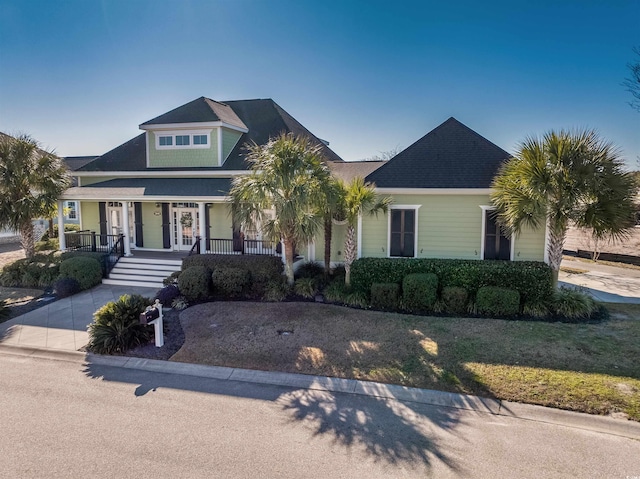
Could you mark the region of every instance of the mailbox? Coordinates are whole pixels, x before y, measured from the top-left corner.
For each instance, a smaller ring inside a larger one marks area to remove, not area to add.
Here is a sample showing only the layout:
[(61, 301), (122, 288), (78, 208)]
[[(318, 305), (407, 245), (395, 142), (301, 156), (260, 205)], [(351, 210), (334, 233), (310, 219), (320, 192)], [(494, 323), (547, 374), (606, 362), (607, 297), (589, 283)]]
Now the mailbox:
[(139, 319), (141, 324), (147, 324), (156, 319), (159, 318), (160, 314), (159, 309), (149, 306), (145, 311), (140, 314)]

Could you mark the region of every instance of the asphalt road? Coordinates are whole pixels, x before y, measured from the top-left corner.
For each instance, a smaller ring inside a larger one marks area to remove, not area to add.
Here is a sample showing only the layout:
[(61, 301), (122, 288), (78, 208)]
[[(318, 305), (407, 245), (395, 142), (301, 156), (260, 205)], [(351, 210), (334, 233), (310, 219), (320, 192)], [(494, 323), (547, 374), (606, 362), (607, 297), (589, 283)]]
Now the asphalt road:
[(104, 477), (169, 478), (368, 478), (424, 477), (525, 478), (623, 478), (640, 476), (640, 441), (576, 428), (474, 412), (346, 394), (341, 394), (147, 372), (74, 362), (37, 359), (0, 353), (0, 478)]

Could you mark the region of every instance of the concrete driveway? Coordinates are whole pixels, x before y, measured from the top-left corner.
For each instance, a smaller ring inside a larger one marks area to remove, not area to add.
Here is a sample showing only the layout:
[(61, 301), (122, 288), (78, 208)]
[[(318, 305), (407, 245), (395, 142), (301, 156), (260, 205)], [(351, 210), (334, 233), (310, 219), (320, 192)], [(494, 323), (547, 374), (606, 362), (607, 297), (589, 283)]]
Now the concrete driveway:
[(624, 268), (564, 258), (562, 262), (562, 267), (585, 271), (581, 273), (571, 273), (560, 271), (559, 280), (561, 286), (582, 288), (596, 299), (605, 302), (628, 303), (640, 303), (640, 269)]

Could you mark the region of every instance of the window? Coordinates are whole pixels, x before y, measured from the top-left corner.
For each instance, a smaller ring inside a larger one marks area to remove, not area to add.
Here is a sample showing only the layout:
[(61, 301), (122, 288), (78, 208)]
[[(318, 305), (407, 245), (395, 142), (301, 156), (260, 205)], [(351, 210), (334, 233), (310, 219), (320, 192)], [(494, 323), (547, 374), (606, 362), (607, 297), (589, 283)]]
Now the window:
[(207, 143), (207, 135), (194, 135), (193, 138), (193, 144), (196, 145), (206, 145)]
[(483, 259), (488, 260), (511, 260), (511, 239), (505, 235), (502, 229), (496, 220), (496, 215), (494, 210), (490, 209), (483, 209), (484, 213), (484, 242)]
[(74, 201), (70, 201), (68, 202), (67, 203), (68, 213), (67, 217), (74, 220), (77, 219), (77, 211), (76, 202)]
[(159, 145), (162, 146), (171, 146), (173, 143), (173, 137), (171, 136), (160, 136), (159, 139)]
[(389, 255), (393, 257), (415, 257), (416, 227), (416, 209), (392, 209), (390, 212), (390, 238)]
[(176, 135), (175, 140), (176, 138), (176, 146), (186, 146), (190, 145), (190, 136), (188, 135)]

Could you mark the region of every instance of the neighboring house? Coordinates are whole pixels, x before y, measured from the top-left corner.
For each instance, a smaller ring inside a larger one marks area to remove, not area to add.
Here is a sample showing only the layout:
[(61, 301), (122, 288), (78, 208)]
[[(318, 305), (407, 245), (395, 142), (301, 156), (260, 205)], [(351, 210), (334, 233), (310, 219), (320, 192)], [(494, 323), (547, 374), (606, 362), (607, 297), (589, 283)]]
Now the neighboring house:
[[(63, 205), (64, 223), (67, 224), (80, 224), (79, 207), (79, 202), (71, 200), (73, 201), (64, 201)], [(73, 172), (86, 165), (98, 157), (96, 156), (74, 156), (70, 157), (64, 157), (63, 159), (69, 170)], [(72, 179), (72, 186), (77, 186), (78, 182), (77, 177), (73, 176)]]
[[(356, 176), (361, 176), (376, 184), (380, 194), (394, 197), (390, 213), (360, 219), (358, 230), (358, 256), (389, 257), (430, 257), (486, 259), (544, 260), (545, 231), (526, 231), (516, 238), (507, 238), (501, 233), (492, 216), (489, 195), (491, 182), (500, 166), (510, 155), (456, 120), (451, 118), (387, 162), (345, 162), (328, 147), (328, 143), (315, 136), (271, 99), (219, 102), (202, 97), (139, 125), (143, 133), (120, 146), (90, 161), (73, 172), (78, 184), (67, 190), (60, 201), (77, 202), (76, 216), (80, 218), (82, 229), (95, 231), (104, 245), (108, 236), (124, 233), (126, 255), (133, 251), (190, 251), (199, 236), (201, 250), (222, 253), (275, 253), (275, 246), (263, 240), (260, 229), (242, 232), (232, 222), (227, 201), (232, 179), (247, 172), (244, 146), (248, 143), (264, 144), (282, 132), (306, 135), (320, 147), (333, 174), (347, 181)], [(323, 261), (323, 235), (321, 231), (309, 246), (299, 245), (298, 254), (311, 261)], [(333, 229), (332, 262), (342, 262), (346, 226), (338, 223)]]

